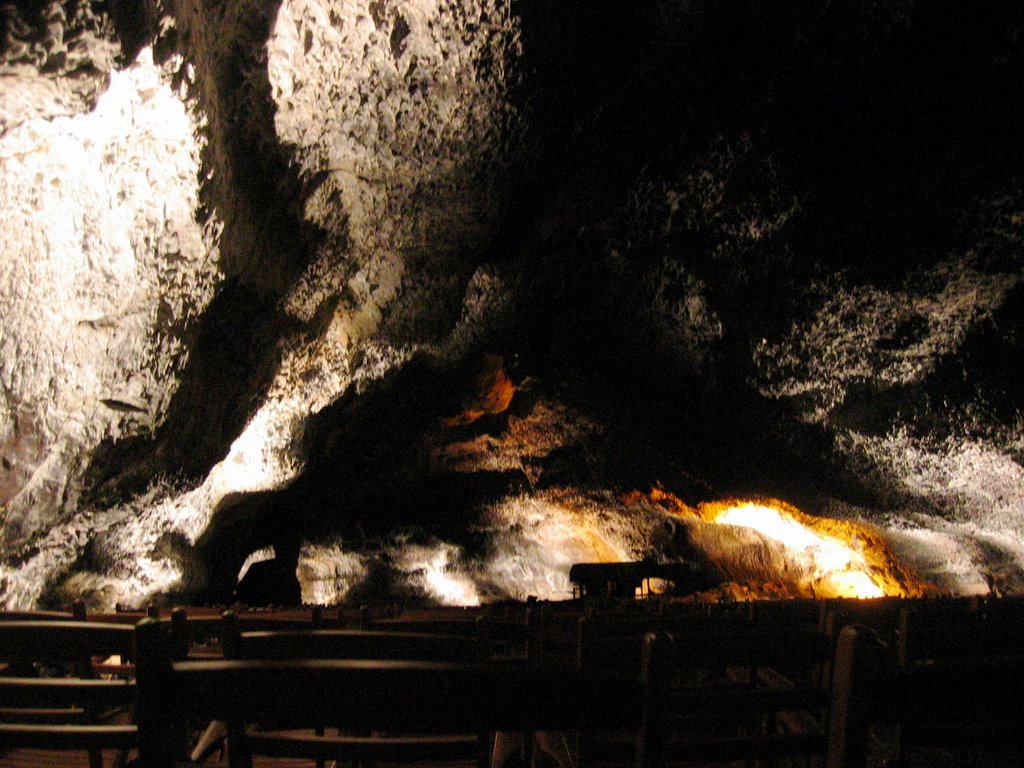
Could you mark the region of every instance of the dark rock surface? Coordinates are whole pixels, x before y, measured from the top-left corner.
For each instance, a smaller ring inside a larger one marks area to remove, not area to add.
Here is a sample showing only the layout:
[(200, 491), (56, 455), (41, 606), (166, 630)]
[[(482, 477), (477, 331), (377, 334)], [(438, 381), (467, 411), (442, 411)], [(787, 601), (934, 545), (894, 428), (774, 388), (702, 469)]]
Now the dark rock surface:
[[(298, 567), (305, 600), (397, 592), (453, 602), (563, 592), (572, 559), (630, 558), (654, 553), (666, 509), (627, 496), (660, 485), (689, 505), (724, 498), (773, 497), (818, 515), (874, 524), (906, 567), (940, 591), (1019, 591), (1024, 584), (1024, 424), (1020, 378), (1024, 261), (1024, 9), (1010, 0), (984, 2), (595, 2), (591, 0), (231, 0), (171, 0), (130, 15), (117, 3), (93, 7), (122, 43), (123, 69), (148, 42), (202, 138), (192, 215), (216, 260), (182, 273), (210, 275), (173, 337), (188, 355), (161, 352), (135, 364), (140, 378), (169, 369), (172, 381), (140, 425), (85, 432), (71, 445), (28, 425), (56, 420), (42, 396), (17, 411), (23, 379), (3, 374), (4, 599), (13, 605), (85, 593), (97, 601), (137, 602), (158, 591), (186, 599), (226, 600), (244, 563), (287, 531), (305, 540)], [(713, 560), (757, 563), (720, 571), (731, 579), (799, 585), (813, 576), (786, 573), (785, 557), (760, 540), (728, 541), (698, 525), (692, 538)], [(18, 495), (47, 460), (62, 467), (64, 491), (30, 514)], [(51, 64), (7, 44), (7, 64), (43, 78)], [(168, 333), (160, 319), (134, 329), (145, 340)]]

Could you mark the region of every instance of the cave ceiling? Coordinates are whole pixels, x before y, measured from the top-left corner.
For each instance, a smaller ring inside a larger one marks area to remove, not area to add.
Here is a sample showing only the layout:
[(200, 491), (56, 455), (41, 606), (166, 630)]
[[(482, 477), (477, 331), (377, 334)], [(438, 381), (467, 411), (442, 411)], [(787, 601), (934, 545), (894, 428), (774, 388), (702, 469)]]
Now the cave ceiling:
[[(1024, 586), (1024, 285), (1024, 8), (1013, 2), (596, 2), (585, 0), (39, 0), (0, 8), (4, 26), (0, 74), (0, 602), (22, 608), (83, 598), (95, 605), (229, 601), (241, 572), (295, 542), (303, 601), (328, 603), (390, 597), (459, 604), (510, 598), (567, 598), (572, 562), (686, 556), (700, 562), (709, 589), (732, 595), (833, 594), (853, 571), (889, 594), (1019, 592)], [(767, 527), (744, 527), (734, 507), (843, 541), (839, 576), (773, 540)]]

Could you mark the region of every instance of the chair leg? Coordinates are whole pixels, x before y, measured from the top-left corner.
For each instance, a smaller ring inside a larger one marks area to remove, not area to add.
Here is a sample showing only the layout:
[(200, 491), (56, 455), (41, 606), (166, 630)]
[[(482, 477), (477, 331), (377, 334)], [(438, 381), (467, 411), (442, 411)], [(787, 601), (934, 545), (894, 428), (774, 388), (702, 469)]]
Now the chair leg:
[(573, 758), (568, 742), (569, 738), (566, 732), (551, 732), (544, 731), (535, 733), (532, 741), (535, 746), (535, 752), (544, 753), (554, 760), (559, 768), (576, 768), (576, 762)]
[(192, 752), (190, 759), (195, 762), (200, 762), (204, 761), (215, 751), (222, 748), (227, 735), (227, 725), (222, 721), (212, 721), (203, 732)]
[(526, 735), (520, 732), (506, 731), (498, 731), (495, 735), (492, 751), (488, 764), (494, 768), (502, 768), (514, 764), (513, 758), (517, 755), (522, 757), (524, 750), (524, 745), (527, 740)]
[(227, 739), (228, 761), (230, 768), (252, 768), (252, 757), (249, 753), (246, 747), (246, 741), (244, 733), (244, 724), (231, 721), (227, 725)]

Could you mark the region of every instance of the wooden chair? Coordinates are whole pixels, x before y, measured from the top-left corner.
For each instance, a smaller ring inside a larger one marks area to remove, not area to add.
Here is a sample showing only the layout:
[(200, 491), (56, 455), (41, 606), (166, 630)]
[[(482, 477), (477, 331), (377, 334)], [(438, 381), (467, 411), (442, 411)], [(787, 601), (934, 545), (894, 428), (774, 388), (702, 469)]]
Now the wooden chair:
[[(520, 664), (514, 666), (397, 660), (227, 660), (219, 662), (171, 662), (154, 623), (140, 623), (138, 652), (140, 759), (144, 765), (160, 768), (172, 765), (175, 756), (183, 754), (183, 734), (191, 727), (214, 719), (259, 724), (268, 733), (246, 728), (243, 741), (230, 757), (232, 766), (245, 765), (250, 753), (306, 758), (400, 761), (433, 760), (451, 754), (452, 734), (496, 731), (573, 730), (588, 722), (600, 723), (619, 712), (612, 702), (636, 707), (640, 690), (613, 690), (571, 673), (540, 673)], [(377, 731), (415, 735), (382, 737), (312, 736), (308, 730), (321, 722), (331, 722), (351, 731)]]
[[(0, 622), (21, 621), (67, 621), (75, 619), (70, 611), (12, 610), (10, 611), (0, 611)], [(6, 674), (9, 667), (8, 663), (0, 660), (0, 674)]]
[(905, 607), (901, 614), (895, 663), (879, 700), (879, 718), (898, 727), (897, 765), (907, 765), (923, 750), (941, 751), (951, 761), (954, 757), (981, 765), (1002, 756), (1020, 763), (1024, 760), (1024, 646), (1020, 639), (1024, 626), (1024, 615), (1015, 610), (980, 609), (973, 603), (947, 601), (948, 605), (919, 604)]
[(115, 750), (124, 755), (137, 744), (137, 729), (131, 722), (131, 713), (135, 703), (135, 684), (131, 680), (98, 678), (94, 673), (93, 659), (114, 656), (129, 660), (134, 654), (133, 627), (76, 621), (43, 621), (0, 621), (0, 658), (27, 671), (34, 665), (48, 665), (58, 674), (51, 677), (32, 675), (0, 677), (0, 749), (28, 749), (88, 752), (90, 768), (101, 768), (103, 764), (102, 750)]
[(891, 766), (909, 766), (922, 751), (941, 752), (944, 764), (952, 765), (954, 758), (960, 765), (1023, 765), (1024, 759), (1024, 654), (1010, 657), (949, 660), (897, 670), (884, 690), (883, 718), (896, 722), (900, 727), (898, 753)]
[(375, 630), (280, 630), (242, 631), (240, 618), (227, 611), (222, 619), (225, 658), (255, 660), (303, 659), (377, 659), (464, 662), (486, 661), (486, 653), (477, 635), (453, 635)]
[(852, 624), (843, 628), (836, 638), (836, 648), (829, 676), (830, 701), (827, 725), (828, 741), (825, 768), (866, 768), (869, 756), (870, 729), (878, 689), (883, 679), (887, 646), (871, 626)]
[[(241, 631), (241, 620), (229, 610), (223, 617), (224, 658), (235, 660), (343, 659), (354, 660), (395, 660), (466, 663), (485, 662), (489, 660), (489, 638), (481, 632), (477, 621), (470, 624), (475, 634), (442, 634), (408, 631), (409, 627), (402, 627), (403, 631), (365, 630), (285, 630)], [(448, 751), (442, 755), (436, 739), (431, 739), (431, 749), (438, 749), (436, 759), (471, 760), (482, 766), (487, 764), (490, 744), (488, 733), (448, 738), (446, 743)], [(247, 738), (240, 723), (228, 723), (228, 744), (234, 744)], [(315, 736), (324, 737), (326, 721), (321, 721), (314, 730)], [(417, 621), (415, 626), (436, 628), (437, 623), (429, 621)], [(269, 741), (273, 736), (262, 732), (257, 738)], [(369, 734), (358, 737), (365, 740)]]
[[(576, 657), (576, 669), (580, 675), (591, 676), (606, 680), (609, 684), (629, 686), (638, 684), (641, 678), (642, 651), (645, 634), (641, 628), (649, 625), (646, 621), (633, 622), (641, 616), (632, 616), (627, 620), (619, 614), (612, 618), (605, 616), (581, 616), (578, 621)], [(639, 716), (613, 730), (605, 731), (592, 730), (580, 733), (577, 742), (576, 764), (585, 768), (601, 764), (624, 765), (631, 763), (634, 754), (640, 720)], [(650, 615), (650, 620), (657, 620), (657, 615)]]
[[(874, 679), (860, 670), (867, 667), (864, 634), (853, 629), (842, 636), (843, 674), (835, 673), (837, 688), (830, 692), (820, 687), (820, 666), (833, 661), (833, 642), (820, 631), (797, 628), (747, 628), (702, 632), (650, 634), (645, 640), (642, 673), (644, 685), (644, 714), (637, 751), (638, 768), (651, 768), (675, 761), (693, 761), (706, 764), (814, 756), (823, 761), (828, 756), (828, 767), (856, 765), (856, 751), (864, 752), (866, 693)], [(836, 732), (837, 744), (830, 745), (832, 734), (829, 717), (832, 711), (843, 712), (843, 725)]]
[[(174, 660), (223, 658), (224, 610), (213, 613), (208, 609), (183, 608), (179, 607), (169, 613)], [(234, 625), (236, 632), (266, 630), (271, 631), (294, 630), (305, 630), (323, 627), (329, 623), (319, 606), (306, 611), (266, 611), (238, 613), (230, 612), (236, 617)]]

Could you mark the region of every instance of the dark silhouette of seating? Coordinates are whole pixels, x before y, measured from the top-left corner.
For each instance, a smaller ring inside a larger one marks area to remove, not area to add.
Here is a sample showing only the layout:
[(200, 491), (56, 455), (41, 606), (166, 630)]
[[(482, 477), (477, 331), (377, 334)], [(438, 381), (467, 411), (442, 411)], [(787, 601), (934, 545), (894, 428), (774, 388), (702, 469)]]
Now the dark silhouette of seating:
[[(854, 766), (865, 755), (867, 704), (861, 686), (870, 684), (870, 678), (850, 671), (863, 666), (863, 635), (854, 630), (843, 637), (842, 652), (834, 656), (844, 667), (833, 672), (833, 690), (822, 688), (821, 666), (833, 662), (834, 647), (830, 637), (814, 629), (794, 628), (736, 627), (732, 629), (648, 634), (645, 640), (642, 676), (644, 683), (644, 714), (637, 752), (638, 768), (654, 768), (669, 762), (687, 760), (704, 764), (817, 756), (830, 768)], [(782, 714), (800, 712), (805, 718), (782, 718)]]
[[(86, 621), (84, 605), (69, 613), (31, 612), (0, 622), (0, 712), (0, 749), (12, 752), (4, 758), (31, 765), (38, 749), (79, 752), (100, 767), (104, 749), (123, 759), (138, 743), (140, 756), (158, 768), (185, 756), (186, 737), (215, 718), (236, 723), (231, 765), (245, 765), (250, 753), (372, 761), (455, 759), (485, 765), (490, 732), (502, 730), (502, 758), (530, 741), (509, 731), (540, 731), (536, 744), (550, 756), (556, 739), (565, 757), (579, 732), (576, 765), (629, 764), (650, 768), (679, 760), (707, 764), (736, 759), (763, 763), (806, 756), (826, 768), (858, 768), (894, 756), (898, 767), (938, 752), (947, 763), (959, 755), (971, 764), (1019, 765), (1024, 755), (1024, 718), (1016, 704), (1024, 695), (1024, 657), (1018, 640), (1024, 601), (1001, 599), (710, 604), (609, 599), (595, 602), (504, 606), (499, 610), (424, 610), (397, 615), (392, 607), (358, 613), (317, 609), (266, 610), (218, 618), (201, 609), (193, 619), (184, 611), (118, 611), (119, 626)], [(864, 624), (839, 626), (846, 616), (873, 623), (886, 641)], [(321, 727), (340, 728), (338, 734), (315, 736)], [(373, 630), (335, 629), (362, 623)], [(222, 646), (230, 658), (211, 660)]]
[[(130, 659), (134, 652), (134, 628), (127, 626), (78, 621), (55, 621), (47, 619), (36, 621), (0, 621), (0, 659), (23, 668), (27, 664), (45, 665), (53, 676), (0, 676), (0, 750), (23, 748), (67, 752), (88, 751), (90, 768), (102, 768), (102, 750), (128, 751), (137, 745), (138, 732), (130, 717), (135, 703), (135, 684), (130, 680), (96, 678), (93, 659), (114, 656)], [(120, 714), (123, 722), (114, 722), (114, 714)]]
[(994, 607), (972, 603), (939, 601), (904, 606), (900, 615), (895, 661), (878, 694), (877, 719), (898, 725), (898, 749), (893, 765), (910, 765), (916, 751), (933, 748), (952, 754), (972, 754), (979, 761), (979, 754), (1000, 755), (1021, 765), (1024, 757), (1024, 645), (1020, 640), (1024, 625), (1024, 611), (1020, 602), (1001, 601)]
[[(274, 660), (228, 660), (217, 662), (172, 662), (160, 643), (158, 626), (148, 621), (139, 624), (139, 700), (140, 756), (145, 764), (158, 768), (171, 765), (175, 755), (182, 755), (185, 729), (214, 720), (256, 723), (267, 729), (311, 728), (327, 721), (346, 730), (417, 734), (409, 737), (312, 737), (305, 733), (261, 735), (251, 730), (246, 733), (246, 749), (283, 756), (369, 760), (437, 759), (450, 754), (447, 734), (491, 732), (497, 730), (573, 730), (617, 716), (613, 702), (635, 711), (639, 690), (605, 689), (598, 683), (569, 672), (536, 671), (524, 664), (506, 665), (398, 660), (304, 659)], [(249, 757), (240, 749), (231, 758), (231, 765), (245, 765)]]

